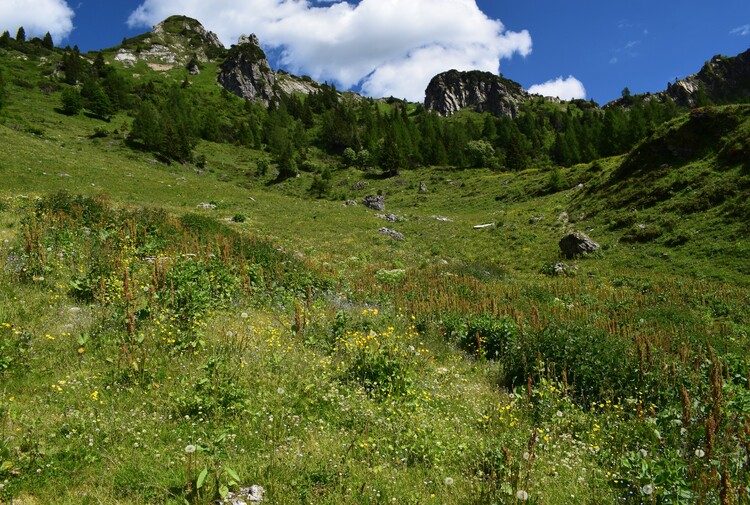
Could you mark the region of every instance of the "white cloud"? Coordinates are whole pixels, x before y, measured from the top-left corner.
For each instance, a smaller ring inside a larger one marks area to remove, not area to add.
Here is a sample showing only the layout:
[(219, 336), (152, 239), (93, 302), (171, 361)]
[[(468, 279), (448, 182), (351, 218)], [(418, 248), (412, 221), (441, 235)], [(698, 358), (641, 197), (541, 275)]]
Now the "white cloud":
[(564, 100), (579, 99), (586, 99), (586, 91), (584, 86), (581, 81), (571, 75), (566, 78), (561, 76), (556, 79), (548, 81), (544, 83), (531, 86), (528, 90), (529, 93), (552, 97), (558, 97)]
[(7, 30), (13, 38), (19, 27), (23, 25), (27, 38), (44, 36), (46, 32), (50, 33), (56, 44), (69, 35), (73, 28), (72, 20), (74, 13), (65, 0), (1, 0), (0, 5), (0, 32)]
[(745, 36), (750, 35), (750, 24), (746, 24), (744, 25), (736, 28), (730, 31), (730, 34), (735, 35), (741, 36)]
[(360, 85), (365, 93), (374, 96), (394, 96), (421, 102), (428, 82), (437, 73), (451, 69), (464, 70), (476, 69), (498, 73), (501, 58), (509, 58), (516, 53), (525, 56), (531, 52), (532, 42), (528, 31), (508, 32), (500, 21), (488, 18), (477, 6), (475, 0), (362, 0), (358, 3), (297, 0), (247, 0), (241, 3), (231, 0), (145, 0), (128, 20), (130, 26), (150, 26), (173, 14), (182, 14), (196, 18), (208, 29), (216, 32), (225, 44), (234, 42), (240, 34), (254, 32), (265, 47), (279, 49), (279, 63), (291, 72), (309, 75), (318, 80), (335, 81), (340, 87), (347, 88)]

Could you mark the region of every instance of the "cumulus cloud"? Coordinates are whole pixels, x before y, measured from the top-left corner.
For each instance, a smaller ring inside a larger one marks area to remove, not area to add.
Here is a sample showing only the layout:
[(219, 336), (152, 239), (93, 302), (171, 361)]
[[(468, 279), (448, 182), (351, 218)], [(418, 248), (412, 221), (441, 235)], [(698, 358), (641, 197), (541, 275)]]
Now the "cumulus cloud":
[(736, 28), (730, 31), (730, 34), (740, 36), (745, 36), (750, 35), (750, 24), (746, 24), (744, 25)]
[(451, 69), (464, 70), (476, 69), (498, 73), (501, 59), (518, 54), (525, 56), (531, 52), (532, 41), (528, 31), (508, 32), (499, 20), (490, 19), (478, 7), (475, 0), (362, 0), (356, 4), (341, 1), (273, 0), (247, 0), (240, 4), (233, 0), (144, 0), (128, 19), (129, 26), (150, 26), (173, 14), (182, 14), (196, 18), (210, 30), (216, 32), (225, 44), (234, 42), (240, 34), (253, 32), (257, 34), (264, 47), (274, 49), (280, 65), (291, 72), (309, 75), (318, 80), (334, 81), (342, 88), (360, 87), (364, 93), (373, 96), (394, 96), (421, 102), (428, 82), (437, 73)]
[(564, 100), (581, 99), (586, 99), (586, 91), (582, 82), (571, 75), (566, 78), (561, 76), (556, 79), (548, 81), (544, 83), (531, 86), (528, 90), (529, 93), (552, 97), (557, 97)]
[(14, 37), (19, 26), (23, 26), (27, 37), (44, 36), (46, 32), (50, 33), (56, 43), (68, 36), (73, 28), (73, 20), (74, 13), (65, 0), (1, 0), (0, 5), (0, 32), (6, 30)]

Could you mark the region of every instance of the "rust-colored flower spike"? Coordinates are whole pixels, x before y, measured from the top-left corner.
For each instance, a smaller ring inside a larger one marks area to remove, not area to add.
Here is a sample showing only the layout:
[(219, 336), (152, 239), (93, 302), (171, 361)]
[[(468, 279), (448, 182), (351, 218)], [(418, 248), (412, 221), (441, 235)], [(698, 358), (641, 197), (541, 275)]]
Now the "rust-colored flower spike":
[(691, 402), (689, 394), (684, 384), (681, 384), (681, 394), (682, 406), (683, 410), (682, 419), (683, 427), (687, 428), (688, 425), (691, 419)]
[(706, 421), (706, 452), (709, 460), (713, 454), (715, 439), (716, 427), (717, 429), (716, 421), (712, 412), (710, 412), (708, 417)]

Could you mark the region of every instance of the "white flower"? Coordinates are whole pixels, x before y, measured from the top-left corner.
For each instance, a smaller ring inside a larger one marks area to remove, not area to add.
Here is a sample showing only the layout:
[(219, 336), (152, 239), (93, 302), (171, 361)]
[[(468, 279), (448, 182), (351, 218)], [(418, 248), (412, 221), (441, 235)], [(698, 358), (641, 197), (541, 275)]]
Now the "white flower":
[(699, 448), (695, 450), (695, 456), (699, 458), (703, 458), (705, 455), (705, 451), (702, 449)]
[(650, 484), (646, 484), (641, 488), (641, 492), (642, 494), (647, 496), (652, 494), (654, 489), (652, 488), (654, 487)]
[(648, 457), (648, 451), (645, 449), (641, 449), (640, 451), (642, 455), (643, 459), (644, 458)]
[(557, 410), (559, 411), (556, 412), (556, 416), (559, 417), (563, 417), (563, 415), (562, 411)]
[(450, 486), (454, 484), (454, 479), (450, 477), (446, 477), (444, 480), (445, 485)]
[(190, 444), (185, 447), (185, 451), (187, 454), (191, 454), (195, 452), (196, 450), (196, 449), (195, 445)]
[(242, 312), (240, 315), (241, 318), (245, 319), (249, 317), (249, 314), (246, 312)]
[(518, 490), (516, 494), (517, 499), (521, 501), (525, 501), (528, 500), (529, 496), (529, 494), (524, 490)]
[(277, 388), (277, 392), (279, 395), (283, 395), (285, 392), (284, 388), (280, 387)]
[(524, 460), (529, 460), (530, 458), (530, 453), (528, 452), (524, 452), (522, 456)]

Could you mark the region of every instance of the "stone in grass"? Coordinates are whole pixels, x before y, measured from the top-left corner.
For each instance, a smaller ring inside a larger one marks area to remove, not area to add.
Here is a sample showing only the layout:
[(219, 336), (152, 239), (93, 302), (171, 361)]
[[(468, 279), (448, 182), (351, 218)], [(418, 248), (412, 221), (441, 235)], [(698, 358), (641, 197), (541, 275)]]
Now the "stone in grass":
[(378, 211), (385, 211), (385, 195), (369, 195), (364, 197), (363, 202), (364, 205), (369, 208)]
[(246, 488), (241, 488), (239, 492), (229, 492), (226, 498), (218, 500), (216, 503), (220, 505), (246, 505), (249, 503), (257, 503), (263, 501), (263, 498), (265, 491), (263, 487), (258, 485), (254, 485)]
[(559, 242), (559, 246), (564, 257), (571, 259), (576, 257), (594, 252), (600, 249), (600, 245), (590, 239), (587, 235), (580, 231), (576, 231), (563, 237)]
[(399, 218), (394, 214), (376, 214), (376, 217), (385, 220), (389, 222), (395, 223), (399, 221)]
[(385, 227), (384, 227), (377, 230), (381, 233), (387, 235), (393, 239), (393, 240), (400, 241), (404, 240), (404, 235), (400, 233), (395, 230)]

